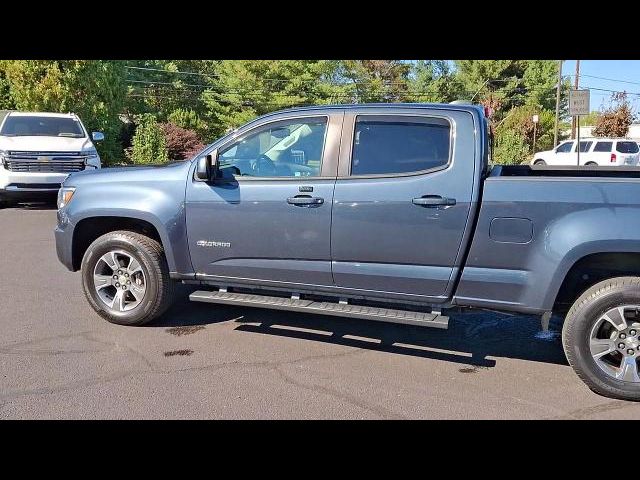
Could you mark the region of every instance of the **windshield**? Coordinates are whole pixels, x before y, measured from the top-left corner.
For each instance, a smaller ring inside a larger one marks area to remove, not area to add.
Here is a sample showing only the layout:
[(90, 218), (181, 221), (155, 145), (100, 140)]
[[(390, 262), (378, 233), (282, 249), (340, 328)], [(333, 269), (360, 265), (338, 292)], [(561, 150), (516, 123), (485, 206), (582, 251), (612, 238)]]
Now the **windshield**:
[(31, 116), (9, 116), (4, 123), (0, 135), (7, 136), (43, 136), (62, 137), (81, 138), (85, 137), (84, 131), (79, 121), (73, 118), (57, 117)]

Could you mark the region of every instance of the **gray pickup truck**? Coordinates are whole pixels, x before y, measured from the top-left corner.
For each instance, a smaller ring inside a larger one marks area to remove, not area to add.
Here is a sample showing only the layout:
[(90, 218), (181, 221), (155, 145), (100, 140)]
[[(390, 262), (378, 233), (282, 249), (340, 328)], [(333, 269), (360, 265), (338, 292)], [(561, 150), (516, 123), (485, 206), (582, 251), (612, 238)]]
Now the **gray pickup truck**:
[(189, 297), (194, 301), (267, 308), (447, 328), (448, 319), (441, 311), (454, 306), (479, 307), (541, 315), (544, 328), (552, 312), (566, 313), (562, 340), (568, 360), (583, 381), (598, 394), (640, 401), (640, 170), (634, 168), (491, 166), (491, 137), (482, 108), (470, 105), (399, 104), (307, 107), (263, 115), (213, 143), (191, 161), (159, 167), (110, 169), (72, 174), (60, 189), (56, 242), (59, 259), (71, 271), (81, 270), (84, 291), (91, 306), (110, 322), (139, 326), (161, 315), (171, 304), (175, 280), (203, 286)]

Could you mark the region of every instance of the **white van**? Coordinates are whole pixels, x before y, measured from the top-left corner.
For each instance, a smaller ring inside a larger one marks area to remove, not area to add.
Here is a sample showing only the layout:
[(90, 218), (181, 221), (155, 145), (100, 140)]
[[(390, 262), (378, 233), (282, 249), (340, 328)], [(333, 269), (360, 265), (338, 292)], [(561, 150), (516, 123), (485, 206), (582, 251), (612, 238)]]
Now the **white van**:
[[(580, 138), (580, 165), (593, 166), (638, 166), (640, 158), (640, 148), (635, 140), (616, 138), (602, 138)], [(560, 143), (554, 150), (537, 152), (530, 164), (537, 165), (561, 165), (576, 166), (578, 161), (577, 146), (577, 140), (568, 140)]]

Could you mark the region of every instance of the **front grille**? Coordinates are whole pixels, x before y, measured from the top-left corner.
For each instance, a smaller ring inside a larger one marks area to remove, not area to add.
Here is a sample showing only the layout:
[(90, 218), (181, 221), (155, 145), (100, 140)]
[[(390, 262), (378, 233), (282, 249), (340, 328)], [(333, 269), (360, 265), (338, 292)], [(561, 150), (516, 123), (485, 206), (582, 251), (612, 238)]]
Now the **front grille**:
[(11, 183), (5, 187), (9, 189), (13, 188), (17, 189), (46, 190), (58, 189), (62, 187), (60, 183)]
[(47, 162), (37, 161), (20, 161), (9, 159), (7, 159), (5, 165), (6, 169), (15, 172), (39, 172), (62, 173), (69, 173), (81, 171), (85, 168), (84, 160), (80, 161), (51, 161)]
[(34, 152), (10, 151), (5, 159), (5, 168), (9, 171), (30, 173), (35, 172), (41, 173), (45, 172), (52, 173), (71, 173), (81, 171), (85, 169), (85, 156), (78, 152)]

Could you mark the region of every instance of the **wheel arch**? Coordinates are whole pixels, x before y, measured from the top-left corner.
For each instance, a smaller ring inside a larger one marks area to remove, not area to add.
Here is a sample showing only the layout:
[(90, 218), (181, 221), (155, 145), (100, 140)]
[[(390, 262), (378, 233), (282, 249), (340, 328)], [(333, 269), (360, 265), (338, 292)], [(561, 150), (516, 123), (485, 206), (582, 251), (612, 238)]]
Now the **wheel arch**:
[(112, 231), (123, 230), (131, 231), (145, 235), (159, 242), (163, 247), (170, 271), (175, 271), (176, 267), (175, 257), (171, 248), (169, 248), (171, 244), (166, 231), (157, 219), (150, 215), (132, 214), (123, 215), (87, 215), (76, 223), (73, 234), (72, 247), (72, 259), (73, 271), (79, 270), (84, 254), (91, 243), (99, 237)]
[(616, 277), (631, 276), (640, 277), (640, 251), (599, 251), (579, 256), (564, 272), (560, 285), (554, 293), (553, 302), (553, 310), (563, 312), (568, 310), (571, 306), (583, 293), (594, 285), (604, 280)]

